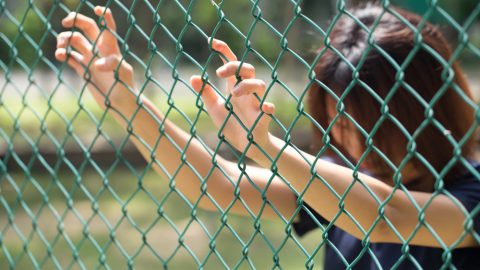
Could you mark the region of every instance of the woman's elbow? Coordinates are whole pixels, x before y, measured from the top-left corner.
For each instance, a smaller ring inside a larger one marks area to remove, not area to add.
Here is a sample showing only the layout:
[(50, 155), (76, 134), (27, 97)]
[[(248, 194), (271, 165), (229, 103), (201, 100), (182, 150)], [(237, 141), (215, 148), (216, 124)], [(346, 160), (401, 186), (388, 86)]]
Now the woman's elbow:
[(383, 216), (374, 223), (373, 229), (370, 235), (370, 242), (375, 243), (396, 243), (401, 240), (399, 236), (395, 233), (397, 231), (394, 226), (395, 222), (388, 218), (392, 216), (389, 215), (390, 209), (387, 207), (383, 213)]

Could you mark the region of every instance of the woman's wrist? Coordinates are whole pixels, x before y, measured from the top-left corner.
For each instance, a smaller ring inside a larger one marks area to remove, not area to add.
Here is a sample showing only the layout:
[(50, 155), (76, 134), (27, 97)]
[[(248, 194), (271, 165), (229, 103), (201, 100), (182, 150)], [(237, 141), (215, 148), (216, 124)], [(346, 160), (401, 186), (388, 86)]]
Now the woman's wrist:
[(135, 89), (131, 87), (128, 87), (117, 85), (109, 90), (109, 91), (101, 93), (100, 92), (96, 93), (98, 103), (102, 103), (106, 106), (115, 108), (119, 108), (136, 103), (141, 102), (141, 96), (137, 94)]

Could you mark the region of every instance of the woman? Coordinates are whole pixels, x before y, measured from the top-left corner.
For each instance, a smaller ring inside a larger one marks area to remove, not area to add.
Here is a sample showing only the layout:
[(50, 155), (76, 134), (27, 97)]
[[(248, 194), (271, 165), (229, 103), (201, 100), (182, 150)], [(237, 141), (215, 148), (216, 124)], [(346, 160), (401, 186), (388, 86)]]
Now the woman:
[[(310, 115), (316, 120), (314, 142), (326, 150), (345, 154), (352, 163), (341, 166), (305, 153), (269, 133), (270, 114), (274, 114), (275, 106), (267, 102), (259, 102), (255, 94), (263, 98), (267, 87), (264, 82), (255, 78), (255, 68), (249, 64), (241, 64), (225, 42), (209, 38), (211, 48), (225, 56), (223, 65), (215, 73), (226, 80), (226, 95), (232, 95), (230, 100), (236, 117), (231, 116), (225, 105), (225, 99), (198, 75), (191, 78), (191, 87), (199, 92), (212, 119), (229, 143), (252, 158), (261, 167), (247, 166), (244, 170), (235, 163), (211, 154), (200, 142), (164, 118), (161, 112), (147, 99), (135, 92), (132, 67), (124, 61), (114, 36), (115, 22), (109, 9), (97, 6), (94, 13), (105, 18), (107, 31), (100, 31), (94, 20), (81, 14), (71, 13), (62, 21), (63, 27), (78, 27), (84, 33), (66, 31), (59, 34), (56, 55), (58, 60), (67, 62), (80, 76), (85, 77), (92, 93), (98, 102), (112, 113), (134, 136), (133, 141), (146, 159), (153, 162), (156, 171), (168, 177), (175, 174), (176, 188), (192, 201), (199, 201), (199, 207), (216, 212), (231, 206), (230, 212), (248, 216), (252, 214), (285, 222), (294, 221), (294, 229), (301, 235), (321, 224), (326, 226), (327, 245), (325, 269), (342, 269), (350, 265), (356, 269), (372, 269), (393, 267), (436, 269), (442, 266), (466, 269), (480, 264), (478, 241), (479, 218), (468, 218), (470, 212), (477, 211), (480, 198), (480, 185), (477, 172), (470, 159), (473, 143), (471, 134), (474, 130), (474, 108), (464, 101), (459, 93), (470, 97), (468, 86), (458, 65), (448, 68), (451, 52), (446, 42), (437, 29), (428, 23), (422, 27), (419, 16), (400, 10), (388, 12), (372, 5), (352, 12), (361, 25), (344, 15), (330, 34), (328, 45), (320, 49), (315, 69), (316, 79), (309, 92)], [(303, 200), (308, 205), (299, 212), (298, 205)], [(370, 35), (364, 30), (377, 25)], [(411, 30), (418, 27), (421, 36)], [(187, 151), (183, 157), (178, 149)], [(417, 43), (420, 36), (424, 45)], [(69, 44), (74, 50), (66, 51)], [(330, 144), (320, 145), (330, 139)]]

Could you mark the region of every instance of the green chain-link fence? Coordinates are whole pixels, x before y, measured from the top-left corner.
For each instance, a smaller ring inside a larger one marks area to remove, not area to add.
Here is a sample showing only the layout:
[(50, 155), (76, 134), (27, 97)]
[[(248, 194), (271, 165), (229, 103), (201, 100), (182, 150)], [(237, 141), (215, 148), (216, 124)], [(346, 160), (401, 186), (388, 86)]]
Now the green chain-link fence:
[[(215, 160), (218, 155), (227, 156), (243, 171), (248, 161), (245, 153), (236, 152), (220, 132), (213, 132), (202, 101), (188, 84), (191, 74), (200, 74), (216, 84), (213, 69), (219, 66), (218, 56), (205, 41), (209, 35), (229, 42), (241, 62), (252, 62), (257, 68), (257, 75), (267, 82), (267, 98), (277, 105), (272, 131), (290, 144), (308, 150), (312, 118), (303, 105), (308, 88), (316, 82), (313, 71), (322, 53), (311, 52), (329, 43), (328, 37), (341, 16), (351, 16), (349, 1), (240, 1), (150, 1), (142, 0), (120, 1), (0, 1), (0, 187), (0, 269), (73, 269), (121, 268), (220, 269), (317, 268), (323, 265), (323, 248), (329, 244), (325, 233), (319, 229), (306, 240), (294, 234), (292, 227), (293, 219), (274, 222), (264, 221), (250, 210), (250, 217), (239, 218), (229, 212), (235, 203), (243, 203), (238, 186), (234, 190), (235, 199), (228, 207), (211, 212), (198, 211), (201, 198), (216, 202), (207, 192), (207, 177), (199, 177), (201, 191), (198, 199), (192, 201), (176, 188), (176, 175), (185, 165), (195, 171), (185, 154), (191, 140), (198, 139), (206, 149), (211, 146), (212, 170), (219, 167)], [(151, 149), (156, 148), (142, 141), (129, 126), (125, 130), (115, 124), (108, 111), (101, 110), (93, 101), (83, 80), (74, 75), (67, 65), (54, 60), (56, 36), (63, 30), (60, 22), (71, 10), (91, 15), (97, 3), (111, 8), (118, 22), (118, 37), (122, 52), (135, 69), (137, 88), (161, 108), (166, 118), (181, 126), (191, 135), (186, 147), (181, 147), (161, 129), (157, 138), (171, 141), (181, 155), (181, 165), (164, 180), (150, 170), (155, 165), (168, 172), (153, 156), (145, 162), (128, 141), (134, 136)], [(378, 1), (384, 12), (395, 15), (415, 33), (414, 50), (401, 65), (391, 61), (397, 72), (397, 83), (383, 101), (385, 105), (403, 82), (403, 72), (419, 49), (427, 50), (442, 64), (444, 85), (425, 107), (426, 117), (415, 133), (406, 138), (410, 142), (406, 161), (415, 156), (415, 148), (410, 145), (429, 124), (444, 130), (429, 110), (448, 88), (463, 93), (453, 81), (452, 64), (460, 60), (468, 75), (476, 73), (480, 62), (480, 4), (476, 1), (427, 1)], [(420, 31), (427, 21), (439, 23), (454, 47), (451, 59), (443, 59), (423, 43)], [(424, 16), (419, 26), (412, 26), (392, 8), (393, 3)], [(460, 151), (453, 151), (451, 161), (436, 177), (441, 178), (458, 162), (471, 171), (475, 170)], [(318, 156), (330, 149), (355, 172), (359, 169), (333, 147), (329, 147), (329, 132), (333, 125), (324, 128), (323, 147)], [(463, 139), (457, 142), (445, 133), (457, 150), (474, 134), (478, 123), (474, 123)], [(377, 150), (371, 143), (371, 135), (352, 119), (367, 143), (367, 152)], [(472, 230), (472, 221), (479, 209), (478, 205), (466, 218), (465, 230)], [(374, 32), (378, 21), (369, 28), (353, 16), (353, 21), (370, 33)], [(445, 266), (449, 266), (452, 247), (444, 246)], [(388, 106), (384, 106), (378, 124), (389, 118)], [(477, 103), (463, 95), (464, 102), (478, 112)], [(369, 252), (369, 232), (365, 231), (365, 249), (359, 256)], [(412, 237), (405, 239), (403, 251), (408, 260), (408, 247)], [(379, 204), (379, 221), (381, 217), (388, 200)], [(470, 76), (474, 91), (479, 82), (475, 75)], [(418, 208), (420, 225), (424, 219), (424, 209)], [(343, 199), (339, 196), (339, 216), (343, 211)], [(435, 192), (440, 194), (444, 188), (439, 181)], [(345, 268), (356, 268), (354, 261), (346, 264)], [(365, 55), (376, 46), (373, 40)], [(349, 86), (362, 82), (356, 77)], [(258, 193), (265, 197), (266, 190), (258, 189)], [(339, 118), (343, 109), (337, 106)], [(394, 190), (406, 188), (400, 184)], [(358, 68), (351, 66), (354, 75)]]

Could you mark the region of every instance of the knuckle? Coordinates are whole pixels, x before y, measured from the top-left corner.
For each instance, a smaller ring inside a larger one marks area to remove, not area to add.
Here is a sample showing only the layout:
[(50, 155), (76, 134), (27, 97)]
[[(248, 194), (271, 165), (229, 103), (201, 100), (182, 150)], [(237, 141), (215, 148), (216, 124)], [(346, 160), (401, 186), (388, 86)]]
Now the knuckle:
[(247, 70), (251, 72), (255, 72), (255, 68), (252, 64), (248, 63), (245, 63), (244, 65)]
[(239, 67), (240, 67), (241, 63), (240, 61), (234, 60), (230, 62), (232, 66), (233, 69), (234, 67), (236, 71)]
[(68, 42), (72, 42), (70, 41), (72, 37), (72, 33), (71, 31), (68, 31), (60, 33), (57, 37), (57, 41), (63, 44), (66, 44)]
[(239, 63), (236, 61), (231, 61), (226, 64), (226, 66), (228, 73), (236, 72), (237, 68), (238, 70)]
[(257, 80), (257, 85), (261, 90), (265, 90), (266, 88), (266, 83), (262, 80)]
[(63, 31), (65, 32), (61, 32), (58, 36), (58, 38), (66, 38), (70, 37), (72, 32), (70, 31)]
[(83, 47), (87, 47), (89, 45), (87, 45), (85, 37), (81, 34), (79, 33), (75, 33), (77, 34), (73, 34), (71, 38), (71, 42), (77, 45), (79, 45)]
[(72, 33), (70, 39), (71, 37), (72, 42), (79, 42), (83, 39), (82, 38), (81, 34), (77, 32), (74, 32)]
[(86, 17), (85, 20), (84, 20), (87, 25), (91, 26), (96, 25), (95, 21), (91, 18), (90, 17)]

